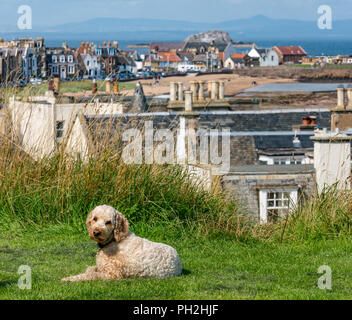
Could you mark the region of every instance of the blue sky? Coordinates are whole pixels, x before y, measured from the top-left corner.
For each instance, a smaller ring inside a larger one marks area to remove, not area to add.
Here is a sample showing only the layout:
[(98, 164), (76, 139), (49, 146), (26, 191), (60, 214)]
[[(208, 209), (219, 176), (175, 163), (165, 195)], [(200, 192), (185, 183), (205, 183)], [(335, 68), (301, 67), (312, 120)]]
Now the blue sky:
[(53, 26), (69, 22), (81, 21), (93, 18), (104, 17), (131, 18), (142, 18), (185, 20), (199, 22), (213, 21), (217, 22), (249, 17), (260, 14), (273, 18), (288, 18), (302, 20), (314, 20), (318, 18), (317, 10), (320, 5), (331, 5), (334, 19), (352, 19), (352, 0), (346, 0), (0, 0), (0, 25), (15, 25), (19, 16), (16, 11), (20, 5), (30, 5), (33, 12), (33, 26)]

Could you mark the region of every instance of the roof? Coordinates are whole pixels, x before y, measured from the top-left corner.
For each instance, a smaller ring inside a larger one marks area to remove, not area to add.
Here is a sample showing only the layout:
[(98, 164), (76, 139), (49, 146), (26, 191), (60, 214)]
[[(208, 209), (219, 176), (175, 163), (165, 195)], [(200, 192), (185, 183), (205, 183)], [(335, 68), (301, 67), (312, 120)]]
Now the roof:
[(246, 55), (247, 54), (240, 53), (236, 53), (232, 55), (231, 58), (239, 59), (243, 59)]
[(159, 61), (164, 62), (164, 61), (175, 62), (180, 62), (182, 61), (178, 56), (176, 53), (170, 52), (159, 52), (158, 51)]
[(230, 128), (232, 132), (255, 132), (256, 136), (258, 132), (269, 131), (273, 132), (280, 131), (288, 131), (292, 132), (293, 126), (298, 125), (302, 123), (302, 116), (317, 116), (317, 126), (324, 128), (331, 128), (331, 112), (327, 110), (323, 112), (319, 111), (315, 111), (307, 109), (303, 110), (298, 110), (291, 109), (289, 110), (276, 110), (254, 111), (237, 111), (220, 113), (220, 112), (215, 113), (209, 112), (200, 112), (199, 122), (200, 126), (212, 129), (223, 128)]
[(194, 55), (192, 53), (186, 52), (177, 52), (177, 54), (180, 58), (181, 60), (185, 60), (187, 58), (188, 61), (192, 61), (194, 59)]
[(161, 51), (180, 50), (184, 47), (184, 42), (159, 42), (155, 43), (151, 43), (150, 46), (150, 50), (154, 50), (159, 52)]
[(214, 47), (218, 49), (220, 53), (221, 52), (224, 52), (228, 45), (227, 43), (216, 43), (216, 42), (212, 44), (213, 43), (203, 42), (187, 42), (184, 47), (184, 50), (189, 49), (195, 49), (199, 50), (202, 46), (203, 47), (206, 49), (207, 49), (210, 47)]
[(307, 54), (303, 48), (299, 46), (276, 46), (278, 47), (274, 47), (283, 55), (307, 55)]
[(230, 173), (243, 174), (243, 175), (250, 174), (286, 174), (309, 173), (314, 172), (314, 165), (247, 165), (245, 166), (232, 166), (230, 169)]
[(264, 136), (262, 135), (254, 136), (255, 147), (259, 150), (266, 151), (272, 154), (272, 149), (281, 149), (283, 152), (283, 149), (288, 149), (293, 152), (300, 151), (302, 154), (302, 149), (313, 149), (314, 144), (310, 137), (314, 136), (314, 132), (312, 130), (311, 135), (300, 135), (299, 132), (296, 136), (300, 142), (300, 147), (295, 147), (293, 143), (295, 136), (294, 134), (290, 135), (282, 135)]

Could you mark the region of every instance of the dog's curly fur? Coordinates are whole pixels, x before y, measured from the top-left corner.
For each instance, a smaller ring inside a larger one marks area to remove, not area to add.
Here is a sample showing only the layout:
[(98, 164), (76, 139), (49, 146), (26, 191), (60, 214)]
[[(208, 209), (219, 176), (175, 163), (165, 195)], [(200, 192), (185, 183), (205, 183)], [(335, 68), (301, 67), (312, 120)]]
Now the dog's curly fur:
[(180, 275), (182, 271), (182, 265), (178, 255), (175, 249), (165, 244), (157, 243), (138, 237), (133, 233), (129, 231), (129, 225), (127, 219), (119, 212), (112, 207), (104, 205), (96, 208), (89, 214), (86, 222), (89, 235), (101, 248), (98, 253), (96, 259), (96, 266), (88, 268), (84, 274), (70, 277), (61, 280), (71, 282), (104, 279), (115, 279), (149, 277), (166, 278)]

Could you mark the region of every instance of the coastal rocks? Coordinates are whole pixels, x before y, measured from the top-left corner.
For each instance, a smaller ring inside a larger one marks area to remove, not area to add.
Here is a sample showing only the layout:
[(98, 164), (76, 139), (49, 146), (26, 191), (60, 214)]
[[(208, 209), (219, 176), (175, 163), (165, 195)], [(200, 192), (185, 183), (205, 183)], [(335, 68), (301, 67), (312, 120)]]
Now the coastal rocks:
[(205, 32), (190, 36), (186, 38), (185, 42), (198, 42), (209, 43), (213, 42), (218, 43), (228, 43), (232, 42), (232, 40), (228, 32), (213, 30), (215, 31), (211, 31)]

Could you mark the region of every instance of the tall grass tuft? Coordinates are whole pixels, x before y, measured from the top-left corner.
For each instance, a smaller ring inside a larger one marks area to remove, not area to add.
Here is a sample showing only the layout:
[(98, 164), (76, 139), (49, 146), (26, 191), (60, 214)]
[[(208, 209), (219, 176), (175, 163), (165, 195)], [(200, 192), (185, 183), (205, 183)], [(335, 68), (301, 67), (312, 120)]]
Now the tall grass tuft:
[(303, 204), (297, 207), (280, 225), (281, 238), (288, 239), (298, 240), (332, 239), (339, 237), (351, 237), (352, 233), (352, 193), (349, 191), (342, 191), (337, 189), (337, 185), (325, 189), (323, 192), (304, 200)]
[(228, 200), (225, 196), (206, 191), (191, 178), (189, 173), (179, 166), (163, 165), (128, 165), (123, 163), (118, 153), (114, 150), (107, 148), (85, 162), (79, 161), (74, 162), (62, 153), (36, 161), (29, 157), (17, 146), (5, 138), (0, 147), (2, 158), (0, 164), (0, 223), (5, 226), (9, 222), (15, 222), (25, 227), (61, 223), (69, 224), (80, 230), (85, 229), (85, 220), (88, 212), (98, 205), (107, 204), (114, 206), (128, 218), (132, 225), (138, 223), (147, 223), (151, 225), (161, 222), (177, 229), (191, 228), (201, 234), (216, 234), (224, 232), (235, 237), (243, 237), (245, 229), (239, 227), (237, 223), (241, 223), (240, 210), (237, 204)]

